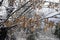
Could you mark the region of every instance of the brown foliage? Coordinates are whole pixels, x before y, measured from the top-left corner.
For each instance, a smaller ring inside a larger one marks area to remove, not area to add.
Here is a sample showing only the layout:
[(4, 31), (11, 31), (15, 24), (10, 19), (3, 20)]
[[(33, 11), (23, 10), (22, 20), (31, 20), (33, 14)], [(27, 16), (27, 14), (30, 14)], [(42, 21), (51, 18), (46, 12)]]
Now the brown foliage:
[(12, 23), (14, 22), (12, 22), (8, 20), (8, 22), (7, 20), (4, 24), (8, 27), (9, 27), (14, 24)]

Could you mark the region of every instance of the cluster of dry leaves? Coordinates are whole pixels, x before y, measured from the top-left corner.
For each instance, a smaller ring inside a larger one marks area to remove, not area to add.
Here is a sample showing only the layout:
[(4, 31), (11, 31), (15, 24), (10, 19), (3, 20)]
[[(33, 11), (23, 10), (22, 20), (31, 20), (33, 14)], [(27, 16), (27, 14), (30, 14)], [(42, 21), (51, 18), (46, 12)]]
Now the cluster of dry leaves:
[(36, 15), (32, 18), (29, 18), (25, 16), (22, 16), (18, 18), (16, 18), (14, 22), (9, 21), (9, 20), (5, 22), (5, 25), (8, 27), (12, 27), (10, 26), (16, 24), (20, 26), (18, 27), (25, 28), (30, 28), (32, 32), (33, 31), (35, 30), (35, 29), (40, 27), (40, 21), (39, 20), (40, 18), (41, 17), (35, 14)]
[[(35, 14), (34, 17), (30, 18), (26, 17), (27, 16), (22, 16), (18, 18), (16, 18), (14, 22), (9, 21), (9, 20), (5, 22), (5, 24), (7, 27), (11, 27), (11, 25), (17, 24), (19, 26), (17, 27), (24, 28), (28, 28), (32, 30), (30, 31), (36, 31), (34, 30), (40, 28), (41, 24), (40, 18), (41, 18), (39, 15)], [(45, 21), (44, 22), (45, 24), (44, 31), (47, 31), (48, 28), (53, 28), (54, 24), (55, 26), (54, 22), (50, 21), (49, 22), (47, 17), (45, 20), (44, 18)]]

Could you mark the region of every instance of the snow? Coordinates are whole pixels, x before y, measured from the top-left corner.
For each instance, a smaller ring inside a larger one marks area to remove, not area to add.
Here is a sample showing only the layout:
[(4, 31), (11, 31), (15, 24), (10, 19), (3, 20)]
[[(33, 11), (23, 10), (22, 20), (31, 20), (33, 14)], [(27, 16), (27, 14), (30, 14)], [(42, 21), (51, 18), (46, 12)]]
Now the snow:
[(18, 7), (19, 0), (16, 0), (13, 7), (15, 8), (15, 11)]
[(6, 19), (7, 15), (7, 14), (6, 10), (4, 6), (1, 6), (0, 9), (0, 16), (3, 16), (1, 17), (0, 18), (2, 19)]
[(45, 17), (50, 17), (54, 16), (58, 14), (60, 14), (60, 10), (59, 12), (55, 12), (50, 14), (51, 15), (49, 15)]
[(44, 0), (46, 1), (53, 2), (57, 2), (58, 4), (59, 0)]
[[(39, 15), (43, 15), (44, 17), (48, 16), (46, 17), (50, 16), (49, 17), (54, 15), (51, 14), (55, 14), (53, 13), (57, 11), (56, 10), (51, 8), (44, 8), (40, 9), (36, 8), (36, 13)], [(50, 14), (50, 15), (49, 16), (49, 14)]]
[(43, 4), (45, 5), (42, 7), (48, 7), (49, 3), (47, 2)]
[(60, 22), (60, 19), (56, 18), (50, 18), (47, 20), (52, 21), (56, 23)]
[(0, 0), (1, 3), (2, 0)]
[(54, 10), (56, 9), (48, 8), (42, 8), (40, 11), (44, 13), (45, 17), (46, 16), (50, 13), (50, 14), (57, 11)]
[(60, 17), (60, 15), (55, 15), (58, 17)]
[[(36, 10), (35, 10), (37, 14), (41, 16), (42, 18), (46, 18), (51, 17), (57, 15), (57, 17), (60, 17), (60, 15), (58, 15), (56, 14), (60, 14), (60, 11), (57, 12), (55, 9), (49, 8), (44, 8), (40, 9), (36, 8)], [(60, 21), (60, 19), (56, 18), (49, 18), (49, 21), (58, 22)]]
[(8, 6), (8, 0), (4, 0), (2, 5), (6, 6), (7, 8)]

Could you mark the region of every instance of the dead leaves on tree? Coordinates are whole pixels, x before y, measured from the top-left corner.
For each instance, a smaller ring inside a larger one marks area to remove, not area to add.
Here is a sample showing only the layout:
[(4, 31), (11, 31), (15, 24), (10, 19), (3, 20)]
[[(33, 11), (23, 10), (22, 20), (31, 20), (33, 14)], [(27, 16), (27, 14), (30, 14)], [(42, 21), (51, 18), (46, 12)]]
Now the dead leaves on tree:
[[(18, 27), (25, 28), (30, 28), (31, 31), (33, 31), (38, 28), (39, 28), (41, 24), (40, 19), (41, 17), (39, 15), (35, 14), (34, 17), (30, 18), (26, 17), (27, 16), (22, 16), (18, 18), (16, 18), (14, 22), (8, 21), (4, 24), (8, 27), (14, 24), (16, 24), (20, 26)], [(54, 22), (50, 21), (49, 23), (48, 19), (49, 18), (45, 19), (44, 23), (45, 23), (44, 31), (48, 31), (46, 30), (51, 27), (52, 29), (54, 25)]]
[(45, 22), (44, 32), (45, 31), (46, 32), (48, 28), (53, 28), (53, 26), (55, 26), (54, 22), (50, 21), (49, 22), (47, 17), (44, 22)]
[[(7, 26), (7, 27), (12, 25), (15, 24), (16, 24), (18, 25), (19, 23), (20, 27), (24, 28), (28, 28), (27, 27), (32, 29), (33, 31), (34, 27), (34, 26), (39, 27), (40, 26), (40, 22), (38, 21), (39, 17), (37, 15), (36, 18), (27, 18), (26, 16), (22, 16), (16, 19), (15, 20), (14, 22), (8, 21), (4, 24)], [(33, 26), (33, 27), (32, 28), (32, 26)], [(17, 24), (17, 23), (18, 23), (18, 24)]]
[(8, 22), (7, 20), (4, 24), (8, 27), (9, 27), (14, 24), (12, 23), (14, 22), (12, 22), (8, 20)]

